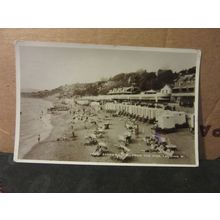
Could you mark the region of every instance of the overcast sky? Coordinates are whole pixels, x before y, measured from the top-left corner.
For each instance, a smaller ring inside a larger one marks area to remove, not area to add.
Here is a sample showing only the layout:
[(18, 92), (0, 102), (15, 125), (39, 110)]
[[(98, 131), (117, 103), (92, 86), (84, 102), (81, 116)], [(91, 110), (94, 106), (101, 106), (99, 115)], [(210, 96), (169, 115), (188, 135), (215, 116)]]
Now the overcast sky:
[(174, 71), (178, 71), (196, 66), (196, 53), (175, 53), (144, 51), (101, 49), (72, 48), (50, 47), (20, 46), (21, 85), (21, 89), (51, 89), (62, 85), (80, 82), (94, 82), (99, 80), (102, 78), (108, 78), (119, 73), (125, 73), (139, 70), (140, 69), (145, 69), (148, 71), (156, 71), (159, 69), (171, 69)]

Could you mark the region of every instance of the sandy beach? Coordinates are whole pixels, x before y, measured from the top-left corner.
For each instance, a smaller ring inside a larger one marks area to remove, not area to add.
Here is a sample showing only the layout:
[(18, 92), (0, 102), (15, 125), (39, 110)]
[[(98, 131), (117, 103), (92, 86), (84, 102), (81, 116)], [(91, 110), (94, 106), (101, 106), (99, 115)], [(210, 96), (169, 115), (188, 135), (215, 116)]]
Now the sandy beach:
[[(52, 129), (48, 137), (33, 146), (29, 152), (22, 158), (25, 159), (58, 161), (66, 161), (97, 162), (119, 163), (120, 161), (113, 160), (110, 155), (119, 153), (121, 151), (116, 147), (119, 145), (118, 136), (126, 132), (127, 131), (125, 124), (128, 119), (128, 116), (113, 117), (112, 114), (105, 112), (104, 110), (96, 111), (89, 106), (83, 106), (75, 105), (71, 110), (83, 111), (82, 109), (88, 110), (94, 113), (89, 119), (97, 122), (97, 124), (103, 123), (107, 117), (110, 121), (110, 125), (109, 129), (105, 130), (104, 136), (97, 141), (104, 142), (107, 146), (110, 153), (100, 157), (92, 157), (91, 154), (96, 149), (96, 145), (90, 145), (88, 146), (84, 145), (85, 141), (85, 136), (91, 133), (93, 133), (97, 126), (93, 123), (77, 120), (73, 120), (74, 114), (69, 111), (57, 111), (53, 114), (51, 114), (51, 119)], [(194, 149), (190, 146), (194, 146), (193, 134), (189, 135), (188, 129), (182, 129), (177, 132), (168, 134), (163, 134), (164, 137), (169, 138), (170, 142), (178, 147), (177, 153), (183, 156), (182, 158), (174, 159), (170, 159), (163, 156), (162, 154), (145, 152), (146, 147), (146, 143), (144, 143), (143, 138), (147, 135), (151, 134), (151, 124), (144, 122), (138, 122), (139, 128), (139, 134), (132, 137), (132, 143), (128, 146), (134, 156), (132, 158), (130, 162), (137, 163), (151, 163), (174, 164), (187, 164), (194, 163)], [(57, 141), (57, 138), (65, 137), (66, 141)], [(74, 130), (75, 137), (72, 139), (72, 133)]]

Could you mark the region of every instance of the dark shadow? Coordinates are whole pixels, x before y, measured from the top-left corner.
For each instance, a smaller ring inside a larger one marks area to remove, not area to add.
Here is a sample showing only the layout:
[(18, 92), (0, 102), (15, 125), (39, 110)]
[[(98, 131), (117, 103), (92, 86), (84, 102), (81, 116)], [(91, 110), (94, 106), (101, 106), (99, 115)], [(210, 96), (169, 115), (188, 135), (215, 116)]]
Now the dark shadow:
[(157, 192), (207, 192), (220, 192), (220, 160), (201, 160), (199, 167), (195, 168), (181, 167), (183, 168), (173, 167), (133, 167), (99, 166), (60, 165), (50, 164), (39, 164), (11, 163), (12, 154), (0, 153), (0, 184), (1, 192), (15, 193), (18, 192), (38, 192), (36, 193), (45, 192), (60, 192), (65, 193), (76, 192), (101, 192), (135, 192), (150, 192), (148, 193)]
[(205, 148), (204, 144), (205, 146), (204, 138), (203, 125), (204, 127), (203, 121), (202, 106), (201, 102), (202, 98), (201, 100), (201, 96), (199, 93), (199, 103), (198, 112), (199, 110), (198, 115), (198, 135), (199, 141), (198, 139), (199, 147), (199, 158), (203, 160), (205, 159)]

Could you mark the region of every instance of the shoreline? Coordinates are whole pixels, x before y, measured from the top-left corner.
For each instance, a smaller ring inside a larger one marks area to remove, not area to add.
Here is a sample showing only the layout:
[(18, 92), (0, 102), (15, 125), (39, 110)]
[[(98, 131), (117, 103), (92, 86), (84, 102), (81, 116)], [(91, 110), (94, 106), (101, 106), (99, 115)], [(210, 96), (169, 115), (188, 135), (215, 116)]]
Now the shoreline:
[[(35, 114), (35, 121), (37, 121), (37, 123), (41, 125), (41, 129), (43, 129), (43, 130), (42, 134), (39, 129), (40, 136), (40, 140), (42, 141), (46, 140), (49, 136), (53, 128), (52, 122), (51, 124), (52, 119), (51, 115), (47, 113), (47, 110), (48, 106), (52, 106), (53, 104), (53, 102), (49, 100), (40, 98), (34, 98), (24, 97), (21, 99), (25, 100), (23, 99), (34, 99), (38, 100), (41, 104), (41, 106), (43, 102), (41, 101), (46, 101), (44, 107), (41, 111), (45, 112), (43, 114), (39, 113), (40, 114)], [(20, 148), (19, 147), (18, 158), (23, 159), (38, 143), (37, 134), (33, 134), (27, 137), (23, 136), (23, 141), (21, 137), (20, 138), (20, 144), (24, 143), (23, 144), (24, 147)], [(26, 125), (26, 123), (24, 122), (25, 125), (22, 126), (26, 126), (30, 127), (30, 125)], [(23, 123), (22, 122), (22, 118), (21, 121), (21, 128)], [(21, 117), (24, 113), (22, 110), (22, 114)], [(36, 138), (36, 139), (32, 137), (35, 136)]]

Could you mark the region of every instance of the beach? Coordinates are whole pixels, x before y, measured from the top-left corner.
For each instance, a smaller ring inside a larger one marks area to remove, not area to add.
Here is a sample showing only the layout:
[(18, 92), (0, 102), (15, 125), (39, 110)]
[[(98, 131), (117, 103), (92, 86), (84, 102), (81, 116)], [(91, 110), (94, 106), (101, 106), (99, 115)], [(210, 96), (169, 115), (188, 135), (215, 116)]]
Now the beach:
[[(42, 160), (54, 161), (87, 162), (118, 163), (122, 161), (112, 159), (111, 154), (117, 154), (121, 151), (118, 149), (119, 143), (118, 139), (119, 135), (124, 134), (127, 130), (125, 125), (128, 120), (127, 116), (114, 117), (109, 113), (103, 110), (95, 110), (89, 106), (72, 105), (70, 111), (57, 111), (52, 114), (47, 114), (46, 118), (48, 118), (51, 124), (49, 129), (46, 130), (45, 138), (36, 143), (36, 136), (35, 137), (35, 144), (33, 141), (31, 146), (21, 159)], [(135, 163), (149, 163), (172, 164), (187, 164), (194, 163), (194, 143), (193, 134), (189, 134), (188, 128), (182, 129), (177, 132), (168, 134), (163, 134), (163, 137), (168, 138), (171, 143), (177, 145), (178, 148), (177, 153), (183, 156), (177, 159), (172, 159), (165, 157), (161, 154), (149, 152), (145, 152), (146, 144), (143, 140), (144, 136), (152, 134), (152, 124), (138, 121), (139, 131), (138, 135), (132, 135), (132, 143), (129, 144), (129, 148), (134, 156), (130, 162)], [(94, 157), (90, 155), (96, 150), (96, 145), (85, 145), (85, 137), (89, 134), (93, 133), (97, 128), (97, 124), (100, 124), (106, 121), (107, 118), (110, 122), (109, 129), (105, 130), (103, 137), (99, 138), (98, 141), (106, 143), (109, 153), (106, 154), (100, 157)], [(73, 111), (88, 112), (92, 113), (87, 121), (79, 119), (73, 119), (77, 113), (73, 113)], [(95, 121), (97, 123), (91, 123), (91, 121)], [(72, 132), (74, 132), (74, 137), (72, 137)], [(24, 147), (21, 144), (20, 149)]]

